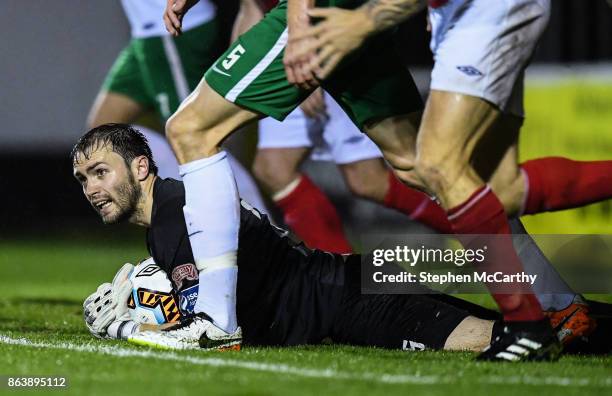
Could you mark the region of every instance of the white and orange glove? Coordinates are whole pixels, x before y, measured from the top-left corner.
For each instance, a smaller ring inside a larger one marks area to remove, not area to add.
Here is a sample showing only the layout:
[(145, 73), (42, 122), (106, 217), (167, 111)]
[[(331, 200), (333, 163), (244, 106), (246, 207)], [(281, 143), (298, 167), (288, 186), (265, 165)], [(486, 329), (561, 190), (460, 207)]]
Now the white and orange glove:
[(126, 339), (131, 334), (138, 331), (139, 325), (130, 319), (128, 311), (127, 302), (129, 297), (132, 292), (132, 284), (129, 279), (129, 275), (134, 267), (131, 263), (127, 263), (122, 266), (113, 279), (112, 283), (104, 283), (98, 287), (96, 291), (85, 300), (83, 305), (85, 323), (91, 334), (98, 338)]

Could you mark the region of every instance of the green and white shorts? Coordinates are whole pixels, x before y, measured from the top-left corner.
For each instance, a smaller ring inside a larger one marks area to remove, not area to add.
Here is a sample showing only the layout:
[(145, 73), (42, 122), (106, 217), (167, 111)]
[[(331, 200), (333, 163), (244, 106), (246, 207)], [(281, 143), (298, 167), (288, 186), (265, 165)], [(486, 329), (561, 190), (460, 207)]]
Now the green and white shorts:
[[(211, 88), (228, 100), (240, 106), (281, 121), (299, 105), (310, 93), (291, 84), (287, 81), (282, 60), (288, 36), (286, 21), (286, 2), (282, 2), (272, 10), (257, 24), (233, 43), (230, 47), (210, 68), (205, 75), (206, 81)], [(395, 53), (387, 34), (374, 39), (361, 50), (348, 59), (327, 79), (321, 84), (326, 91), (330, 93), (355, 124), (361, 129), (369, 122), (383, 119), (392, 116), (412, 113), (423, 109), (423, 103), (412, 77)]]
[(163, 121), (171, 116), (179, 105), (195, 88), (200, 81), (204, 73), (211, 65), (218, 55), (219, 36), (217, 23), (214, 19), (187, 31), (179, 37), (166, 36), (132, 39), (126, 48), (122, 50), (108, 74), (103, 85), (103, 89), (108, 91), (126, 95), (146, 108), (154, 108)]

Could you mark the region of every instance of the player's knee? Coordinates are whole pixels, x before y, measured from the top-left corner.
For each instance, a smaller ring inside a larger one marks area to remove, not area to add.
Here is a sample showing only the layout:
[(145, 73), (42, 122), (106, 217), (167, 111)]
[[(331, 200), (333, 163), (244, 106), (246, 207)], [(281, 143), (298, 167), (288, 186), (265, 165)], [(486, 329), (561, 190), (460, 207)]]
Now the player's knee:
[(385, 155), (386, 160), (392, 168), (395, 174), (399, 179), (402, 182), (408, 186), (421, 191), (429, 193), (430, 192), (426, 185), (417, 172), (415, 166), (416, 162), (413, 156), (389, 156)]
[(165, 127), (165, 132), (167, 139), (171, 142), (175, 142), (183, 139), (189, 134), (187, 121), (183, 115), (179, 111), (172, 115), (167, 121)]
[(173, 142), (178, 139), (182, 132), (182, 121), (176, 112), (175, 114), (170, 117), (166, 122), (165, 127), (165, 135), (169, 142)]
[(211, 131), (200, 118), (191, 116), (190, 113), (185, 113), (180, 110), (170, 117), (166, 123), (165, 132), (167, 139), (174, 148), (181, 147), (197, 147), (203, 151), (212, 151), (220, 144), (219, 139), (215, 140)]

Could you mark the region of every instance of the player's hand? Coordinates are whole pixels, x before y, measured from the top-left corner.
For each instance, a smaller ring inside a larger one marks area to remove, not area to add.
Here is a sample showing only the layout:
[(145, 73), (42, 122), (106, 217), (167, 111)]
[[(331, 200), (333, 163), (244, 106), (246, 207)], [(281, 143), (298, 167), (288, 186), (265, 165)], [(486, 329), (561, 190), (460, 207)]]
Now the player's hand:
[(200, 0), (167, 0), (167, 4), (163, 16), (163, 18), (167, 31), (174, 36), (179, 36), (182, 32), (182, 20), (184, 16), (191, 7), (196, 4)]
[(87, 297), (83, 304), (84, 312), (84, 320), (91, 334), (98, 338), (105, 338), (108, 326), (114, 321), (116, 316), (112, 306), (112, 287), (110, 283), (102, 283), (94, 293)]
[(126, 321), (130, 319), (127, 306), (127, 301), (132, 290), (132, 284), (128, 277), (134, 266), (128, 263), (121, 267), (115, 276), (112, 283), (104, 283), (98, 287), (96, 291), (85, 300), (83, 305), (84, 311), (84, 320), (91, 334), (98, 338), (106, 338), (110, 335), (106, 333), (110, 325), (117, 321)]
[(374, 30), (374, 25), (363, 10), (359, 9), (351, 10), (336, 8), (313, 8), (307, 12), (311, 18), (320, 20), (320, 22), (297, 33), (288, 41), (303, 42), (307, 43), (286, 56), (286, 62), (291, 63), (308, 55), (308, 63), (301, 69), (304, 74), (313, 74), (320, 80), (327, 78), (341, 61), (349, 54), (362, 45), (365, 40)]
[(301, 103), (300, 107), (306, 116), (312, 118), (328, 117), (326, 111), (326, 107), (323, 90), (321, 88), (317, 88), (308, 98)]
[(308, 66), (316, 54), (314, 50), (306, 51), (305, 47), (314, 47), (310, 44), (312, 39), (306, 38), (299, 40), (295, 40), (291, 39), (292, 33), (289, 33), (289, 39), (284, 52), (283, 62), (288, 82), (292, 83), (305, 90), (312, 90), (318, 87), (319, 83), (312, 69)]

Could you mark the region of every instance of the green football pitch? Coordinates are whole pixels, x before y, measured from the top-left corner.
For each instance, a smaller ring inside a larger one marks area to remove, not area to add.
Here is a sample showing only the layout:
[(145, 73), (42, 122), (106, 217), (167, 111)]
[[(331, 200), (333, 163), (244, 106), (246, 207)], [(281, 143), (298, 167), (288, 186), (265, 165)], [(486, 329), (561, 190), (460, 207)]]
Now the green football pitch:
[[(344, 346), (315, 346), (291, 348), (245, 348), (240, 352), (168, 352), (136, 347), (120, 341), (102, 341), (91, 338), (82, 321), (82, 301), (103, 280), (110, 280), (120, 264), (146, 255), (139, 241), (82, 240), (78, 238), (43, 242), (38, 241), (0, 242), (0, 263), (2, 274), (0, 281), (0, 376), (66, 376), (68, 388), (53, 392), (78, 394), (224, 394), (259, 395), (315, 394), (388, 394), (433, 395), (550, 394), (554, 391), (566, 394), (612, 394), (612, 358), (567, 356), (555, 363), (508, 364), (475, 363), (470, 353), (392, 351)], [(0, 394), (22, 394), (1, 384)]]
[[(112, 230), (105, 229), (102, 234), (92, 235), (86, 230), (79, 230), (76, 238), (50, 236), (0, 241), (0, 394), (23, 394), (6, 387), (6, 376), (61, 376), (67, 378), (68, 388), (53, 392), (83, 395), (96, 394), (146, 395), (209, 394), (272, 395), (327, 394), (480, 395), (612, 395), (612, 357), (588, 357), (566, 356), (556, 363), (510, 364), (475, 363), (471, 353), (415, 352), (391, 351), (343, 346), (328, 346), (289, 348), (245, 348), (239, 353), (167, 352), (135, 347), (119, 341), (102, 341), (91, 338), (82, 321), (82, 301), (103, 281), (109, 281), (122, 263), (146, 257), (142, 238), (123, 238)], [(526, 159), (547, 155), (563, 155), (582, 160), (609, 159), (612, 140), (609, 128), (612, 123), (612, 90), (610, 85), (579, 83), (551, 86), (532, 86), (527, 91), (528, 117), (521, 143), (521, 158)], [(611, 233), (612, 210), (608, 202), (581, 209), (524, 218), (529, 230), (538, 233)], [(487, 296), (472, 296), (475, 302), (491, 305)], [(29, 390), (36, 395), (46, 390)]]

